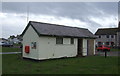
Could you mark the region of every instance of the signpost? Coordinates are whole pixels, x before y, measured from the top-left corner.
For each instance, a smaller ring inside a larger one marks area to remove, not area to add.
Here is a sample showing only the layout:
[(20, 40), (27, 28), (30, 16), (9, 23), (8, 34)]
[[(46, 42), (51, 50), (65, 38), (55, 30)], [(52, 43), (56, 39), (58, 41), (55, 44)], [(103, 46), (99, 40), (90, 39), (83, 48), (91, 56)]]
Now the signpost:
[(105, 54), (105, 59), (107, 56), (107, 50), (104, 50)]

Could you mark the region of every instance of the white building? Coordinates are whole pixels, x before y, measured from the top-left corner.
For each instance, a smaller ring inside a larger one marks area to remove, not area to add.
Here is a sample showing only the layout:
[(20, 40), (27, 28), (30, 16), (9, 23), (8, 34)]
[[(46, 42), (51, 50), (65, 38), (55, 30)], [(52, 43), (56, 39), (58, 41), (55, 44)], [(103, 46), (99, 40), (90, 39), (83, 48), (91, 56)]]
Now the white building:
[(71, 27), (60, 25), (45, 23), (30, 21), (25, 29), (22, 34), (23, 38), (23, 47), (22, 56), (25, 58), (27, 58), (39, 60), (55, 58), (68, 57), (82, 56), (93, 55), (95, 54), (95, 36), (87, 29), (79, 28), (75, 27)]

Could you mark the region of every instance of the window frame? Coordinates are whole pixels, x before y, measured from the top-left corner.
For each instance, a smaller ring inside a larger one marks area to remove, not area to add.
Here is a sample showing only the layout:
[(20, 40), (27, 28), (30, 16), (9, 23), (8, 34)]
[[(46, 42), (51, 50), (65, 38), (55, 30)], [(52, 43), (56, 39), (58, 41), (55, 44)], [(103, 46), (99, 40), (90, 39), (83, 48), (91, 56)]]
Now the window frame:
[(56, 44), (63, 44), (63, 38), (61, 37), (56, 37)]
[(32, 49), (36, 49), (37, 47), (37, 42), (31, 42), (31, 47)]

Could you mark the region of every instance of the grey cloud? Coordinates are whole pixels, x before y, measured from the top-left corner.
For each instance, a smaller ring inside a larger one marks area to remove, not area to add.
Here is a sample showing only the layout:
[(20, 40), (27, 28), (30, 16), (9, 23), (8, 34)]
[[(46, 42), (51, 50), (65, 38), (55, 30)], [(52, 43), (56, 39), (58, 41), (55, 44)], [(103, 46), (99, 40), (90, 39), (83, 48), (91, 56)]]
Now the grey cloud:
[(120, 2), (118, 2), (118, 17), (120, 21)]
[(2, 5), (2, 12), (7, 13), (25, 13), (27, 9), (27, 7), (26, 3), (18, 2), (20, 3), (16, 2), (3, 2)]
[[(115, 17), (117, 17), (118, 13), (119, 9), (118, 11), (118, 6), (120, 7), (120, 2), (119, 4), (116, 2), (28, 2), (30, 3), (24, 2), (3, 2), (2, 5), (2, 11), (6, 13), (7, 13), (26, 14), (27, 12), (27, 6), (29, 6), (29, 13), (31, 14), (40, 15), (38, 14), (50, 15), (54, 16), (58, 17), (56, 16), (66, 17), (74, 19), (78, 19), (89, 24), (90, 28), (91, 27), (97, 28), (102, 26), (101, 25), (95, 22), (91, 21), (90, 22), (89, 16), (97, 17), (101, 18), (104, 17), (108, 17), (112, 15)], [(115, 25), (109, 25), (113, 27)]]
[(27, 3), (23, 2), (25, 3), (19, 2), (20, 3), (16, 2), (12, 2), (8, 3), (4, 2), (2, 6), (3, 12), (9, 12), (22, 13), (26, 13), (27, 9), (27, 5), (29, 5), (29, 9), (30, 13), (42, 14), (57, 15), (62, 16), (66, 16), (75, 18), (80, 17), (92, 15), (103, 15), (98, 11), (97, 10), (97, 9), (103, 11), (104, 13), (111, 14), (116, 14), (117, 12), (117, 4), (116, 6), (117, 2), (113, 2), (109, 3), (111, 2), (104, 3), (106, 2), (102, 3), (98, 2), (97, 3), (91, 2), (92, 3), (82, 2), (44, 2), (46, 3), (42, 2), (37, 2)]
[(79, 19), (83, 21), (87, 21), (90, 19), (87, 17), (91, 16), (98, 17), (109, 17), (111, 15), (117, 16), (118, 10), (117, 12), (118, 8), (118, 3), (116, 2), (28, 2), (30, 3), (24, 2), (4, 2), (2, 6), (3, 12), (10, 13), (26, 13), (27, 11), (27, 6), (29, 6), (29, 13), (32, 14), (41, 14), (50, 15), (57, 16), (68, 17), (74, 19)]
[[(23, 27), (17, 26), (13, 28), (10, 27), (12, 26), (7, 26), (6, 28), (6, 24), (5, 26), (2, 26), (2, 37), (4, 37), (8, 38), (10, 35), (21, 34), (21, 31), (23, 31)], [(16, 30), (17, 28), (17, 32)], [(9, 29), (8, 30), (8, 28), (9, 28)], [(19, 29), (18, 30), (18, 28), (19, 28)]]
[(0, 2), (0, 12), (2, 12), (2, 2)]
[(117, 14), (118, 12), (117, 13), (118, 9), (118, 2), (98, 2), (96, 3), (92, 3), (93, 6), (100, 10), (101, 10), (107, 14)]

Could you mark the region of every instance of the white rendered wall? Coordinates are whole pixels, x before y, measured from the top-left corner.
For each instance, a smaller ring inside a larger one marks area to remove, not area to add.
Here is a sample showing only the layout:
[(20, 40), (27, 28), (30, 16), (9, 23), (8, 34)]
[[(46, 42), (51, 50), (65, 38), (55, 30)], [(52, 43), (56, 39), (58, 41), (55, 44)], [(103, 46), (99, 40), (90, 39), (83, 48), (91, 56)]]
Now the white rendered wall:
[[(23, 45), (23, 57), (35, 59), (41, 60), (44, 59), (56, 58), (65, 57), (73, 57), (77, 55), (77, 49), (78, 47), (77, 48), (78, 43), (78, 39), (76, 38), (74, 38), (74, 44), (70, 44), (70, 38), (63, 38), (63, 44), (56, 44), (56, 37), (52, 37), (42, 36), (39, 37), (33, 28), (30, 26), (27, 30), (23, 37), (23, 43), (22, 41)], [(87, 54), (87, 39), (83, 39), (83, 56), (86, 56)], [(30, 46), (30, 53), (28, 54), (24, 52), (25, 45), (26, 46)], [(37, 44), (37, 45), (36, 49), (32, 49), (31, 46), (31, 42), (36, 42)]]
[(77, 55), (77, 40), (78, 39), (74, 38), (74, 44), (70, 44), (70, 38), (63, 38), (63, 44), (56, 44), (56, 37), (40, 37), (39, 44), (39, 60), (44, 59), (54, 58), (67, 57), (72, 57)]
[[(39, 37), (32, 27), (30, 25), (23, 37), (23, 43), (22, 41), (23, 45), (23, 57), (35, 59), (38, 59), (38, 49), (39, 51), (38, 47), (39, 43), (38, 44), (39, 38)], [(30, 46), (30, 53), (28, 54), (24, 52), (25, 50), (24, 51), (25, 47), (26, 46)], [(37, 47), (36, 49), (32, 49), (31, 46), (31, 42), (38, 42), (35, 44), (37, 44), (36, 48)]]

